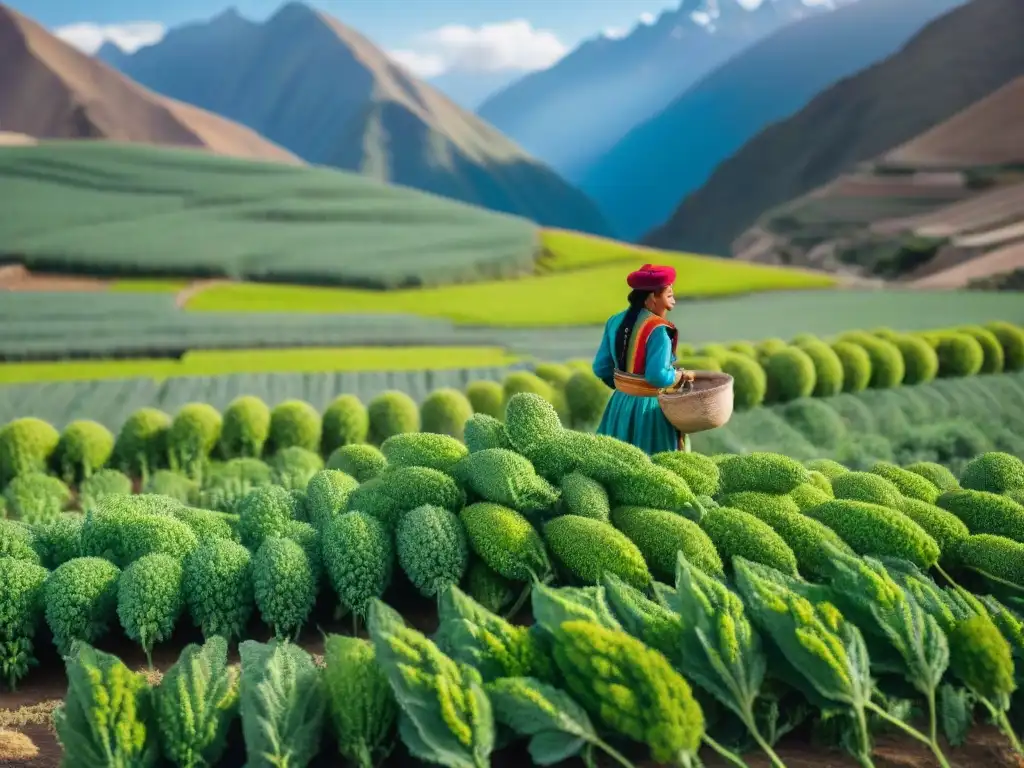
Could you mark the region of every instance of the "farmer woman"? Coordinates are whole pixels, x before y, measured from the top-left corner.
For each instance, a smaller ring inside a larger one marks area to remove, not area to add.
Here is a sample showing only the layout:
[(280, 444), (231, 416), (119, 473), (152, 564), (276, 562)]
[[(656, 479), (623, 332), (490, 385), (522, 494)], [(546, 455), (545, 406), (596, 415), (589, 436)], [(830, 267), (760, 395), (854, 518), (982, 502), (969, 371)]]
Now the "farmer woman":
[(693, 380), (693, 373), (675, 368), (677, 329), (665, 316), (675, 305), (673, 289), (676, 273), (672, 267), (645, 265), (628, 276), (627, 283), (631, 291), (628, 297), (629, 308), (611, 317), (606, 324), (602, 341), (593, 364), (594, 373), (615, 390), (608, 403), (597, 431), (635, 445), (649, 454), (673, 450), (689, 451), (689, 437), (679, 433), (663, 414), (657, 396), (661, 390), (680, 386), (683, 382)]

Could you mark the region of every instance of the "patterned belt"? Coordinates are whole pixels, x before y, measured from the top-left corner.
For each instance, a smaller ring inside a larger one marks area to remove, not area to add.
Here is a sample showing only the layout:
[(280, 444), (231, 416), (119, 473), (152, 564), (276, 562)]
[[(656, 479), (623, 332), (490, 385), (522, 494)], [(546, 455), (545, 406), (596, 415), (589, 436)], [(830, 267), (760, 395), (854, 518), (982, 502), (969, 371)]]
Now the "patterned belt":
[(641, 376), (622, 372), (616, 370), (613, 377), (616, 390), (628, 395), (643, 397), (657, 397), (661, 392), (660, 388), (655, 387), (648, 382)]

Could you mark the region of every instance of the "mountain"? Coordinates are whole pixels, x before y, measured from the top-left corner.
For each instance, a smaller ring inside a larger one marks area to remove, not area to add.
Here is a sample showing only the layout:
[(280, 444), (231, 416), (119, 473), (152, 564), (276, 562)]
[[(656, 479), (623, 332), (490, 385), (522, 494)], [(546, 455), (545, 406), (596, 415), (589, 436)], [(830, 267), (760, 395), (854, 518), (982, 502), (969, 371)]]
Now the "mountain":
[(492, 127), (398, 66), (370, 41), (331, 17), (299, 3), (288, 3), (264, 23), (255, 23), (230, 10), (207, 22), (171, 29), (160, 42), (124, 56), (118, 67), (131, 78), (159, 92), (239, 121), (312, 163), (331, 166), (531, 219), (541, 224), (610, 235), (610, 230), (595, 205), (543, 163), (536, 160)]
[(1024, 4), (1018, 0), (973, 0), (929, 24), (896, 54), (823, 92), (795, 115), (764, 130), (718, 168), (705, 185), (685, 199), (668, 221), (645, 238), (645, 243), (727, 254), (734, 239), (766, 212), (830, 182), (839, 175), (914, 138), (1002, 87), (1024, 72), (1024, 47), (1020, 43), (1020, 32), (1024, 27)]
[(1024, 79), (1022, 75), (937, 126), (803, 196), (768, 211), (732, 244), (737, 259), (904, 280), (922, 287), (958, 287), (1024, 265)]
[(461, 107), (473, 112), (490, 96), (511, 84), (522, 76), (522, 72), (515, 70), (501, 70), (493, 72), (476, 72), (450, 71), (429, 79), (427, 82)]
[(100, 62), (85, 55), (10, 8), (0, 5), (0, 128), (38, 138), (87, 138), (202, 148), (227, 156), (298, 163), (298, 158), (249, 129), (211, 113), (152, 93)]
[(572, 181), (581, 179), (589, 165), (634, 127), (652, 117), (695, 82), (744, 48), (795, 20), (827, 12), (825, 5), (805, 6), (801, 0), (766, 0), (754, 11), (746, 11), (734, 0), (683, 0), (676, 10), (663, 12), (654, 24), (639, 24), (628, 36), (615, 40), (603, 35), (586, 42), (549, 69), (528, 75), (487, 100), (476, 112), (527, 150), (546, 161)]
[(789, 25), (740, 53), (692, 87), (657, 116), (630, 131), (618, 144), (590, 167), (578, 184), (600, 207), (621, 237), (635, 240), (666, 220), (683, 197), (702, 186), (717, 166), (766, 126), (795, 113), (826, 87), (894, 53), (930, 21), (966, 0), (862, 0), (854, 4)]

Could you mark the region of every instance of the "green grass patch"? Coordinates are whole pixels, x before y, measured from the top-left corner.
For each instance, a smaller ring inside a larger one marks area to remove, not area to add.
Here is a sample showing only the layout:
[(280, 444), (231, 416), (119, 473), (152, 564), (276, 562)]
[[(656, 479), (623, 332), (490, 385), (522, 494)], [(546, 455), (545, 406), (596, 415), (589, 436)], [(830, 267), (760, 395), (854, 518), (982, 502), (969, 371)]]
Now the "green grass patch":
[(624, 281), (628, 272), (644, 263), (669, 264), (677, 269), (676, 295), (692, 297), (714, 297), (771, 291), (831, 288), (837, 282), (830, 276), (702, 256), (656, 251), (583, 235), (558, 231), (544, 233), (542, 239), (549, 255), (540, 267), (545, 273), (516, 279), (382, 292), (343, 288), (327, 288), (261, 283), (218, 284), (196, 294), (185, 304), (188, 310), (201, 311), (405, 313), (449, 319), (464, 324), (529, 327), (603, 324), (609, 316), (623, 309), (627, 288)]
[(356, 286), (377, 289), (499, 278), (531, 272), (538, 247), (538, 228), (530, 221), (337, 170), (234, 159), (200, 151), (108, 142), (50, 141), (34, 146), (0, 146), (0, 194), (5, 210), (0, 222), (0, 256), (15, 256), (31, 270), (148, 279), (157, 276), (179, 279), (202, 276)]
[(11, 384), (56, 381), (100, 380), (144, 377), (158, 380), (188, 376), (213, 376), (250, 373), (316, 373), (362, 371), (440, 370), (456, 368), (491, 367), (510, 365), (518, 360), (503, 349), (493, 347), (353, 347), (349, 348), (302, 348), (246, 350), (205, 350), (186, 353), (180, 360), (157, 359), (104, 360), (10, 363), (0, 364), (0, 384)]

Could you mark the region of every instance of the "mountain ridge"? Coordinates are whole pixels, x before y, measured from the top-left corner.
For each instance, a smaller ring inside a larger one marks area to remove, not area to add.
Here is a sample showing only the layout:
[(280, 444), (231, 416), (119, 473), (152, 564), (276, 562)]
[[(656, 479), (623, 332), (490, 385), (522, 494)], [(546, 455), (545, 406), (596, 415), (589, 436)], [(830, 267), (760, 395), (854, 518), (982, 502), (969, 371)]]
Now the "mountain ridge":
[(290, 163), (301, 163), (293, 154), (243, 126), (196, 107), (154, 93), (58, 39), (35, 22), (0, 3), (0, 123), (4, 130), (22, 133), (37, 138), (89, 138), (199, 148), (230, 156)]
[[(639, 24), (627, 37), (615, 39), (600, 35), (585, 42), (549, 69), (529, 74), (486, 100), (476, 113), (571, 180), (577, 183), (590, 163), (636, 125), (654, 115), (699, 78), (766, 34), (799, 18), (829, 13), (825, 6), (805, 6), (801, 0), (765, 0), (756, 10), (746, 11), (734, 0), (686, 0), (677, 9), (663, 11), (651, 25)], [(713, 32), (693, 17), (696, 12), (711, 16), (717, 7), (718, 18)]]
[(720, 162), (728, 158), (763, 128), (794, 113), (834, 83), (895, 52), (931, 19), (967, 0), (861, 0), (824, 15), (810, 17), (781, 28), (742, 51), (703, 78), (654, 117), (633, 129), (589, 169), (578, 185), (599, 205), (622, 237), (635, 240), (666, 220), (682, 199), (708, 179)]
[[(197, 23), (169, 31), (164, 40), (125, 57), (120, 71), (157, 91), (229, 117), (283, 145), (308, 162), (327, 165), (534, 220), (541, 225), (559, 226), (600, 234), (613, 233), (592, 201), (487, 123), (457, 105), (438, 90), (412, 76), (363, 35), (329, 15), (297, 2), (288, 2), (263, 23), (227, 19), (233, 28), (230, 42), (225, 45), (215, 23)], [(221, 73), (217, 79), (207, 77), (210, 70)]]
[(762, 214), (826, 184), (860, 163), (870, 161), (919, 135), (990, 94), (1024, 72), (1024, 47), (1019, 44), (1019, 30), (1024, 28), (1024, 5), (1016, 0), (972, 0), (928, 24), (894, 55), (830, 87), (792, 117), (764, 129), (721, 165), (701, 188), (685, 198), (669, 219), (642, 239), (647, 244), (663, 247), (669, 243), (728, 254), (734, 240)]

